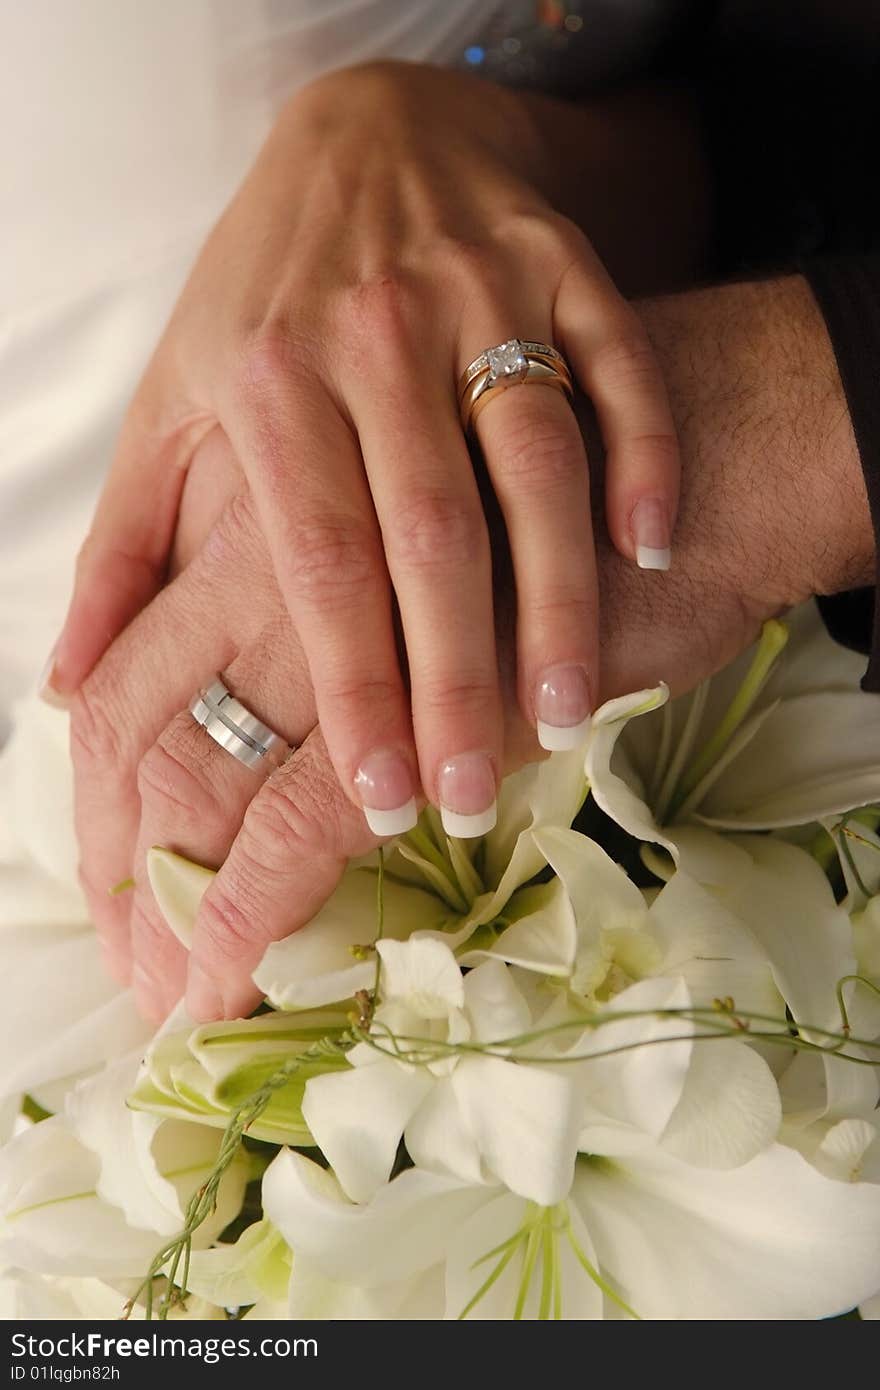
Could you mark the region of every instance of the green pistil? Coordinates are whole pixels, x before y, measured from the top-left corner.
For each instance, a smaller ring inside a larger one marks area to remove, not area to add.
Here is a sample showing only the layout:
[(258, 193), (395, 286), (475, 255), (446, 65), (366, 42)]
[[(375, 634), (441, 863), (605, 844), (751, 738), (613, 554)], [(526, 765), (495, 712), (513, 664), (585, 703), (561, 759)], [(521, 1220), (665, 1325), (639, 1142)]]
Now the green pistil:
[(559, 1251), (560, 1237), (566, 1240), (582, 1269), (605, 1296), (631, 1317), (638, 1320), (639, 1316), (615, 1291), (586, 1257), (573, 1232), (567, 1203), (541, 1208), (529, 1202), (524, 1223), (514, 1234), (476, 1261), (473, 1269), (498, 1257), (491, 1271), (459, 1315), (459, 1320), (465, 1319), (489, 1292), (519, 1253), (523, 1259), (512, 1320), (523, 1320), (530, 1291), (540, 1263), (540, 1286), (538, 1300), (538, 1320), (560, 1320), (562, 1316), (562, 1275)]
[[(441, 896), (456, 913), (465, 915), (485, 889), (479, 874), (460, 842), (446, 836), (439, 817), (433, 807), (427, 807), (417, 826), (401, 838), (400, 844), (406, 856), (406, 848), (415, 853), (423, 860), (422, 871), (431, 888)], [(430, 873), (424, 867), (430, 865)]]
[(719, 761), (754, 706), (779, 656), (787, 643), (789, 634), (786, 625), (776, 620), (770, 620), (764, 624), (760, 640), (748, 672), (714, 732), (682, 776), (668, 806), (667, 823), (673, 821), (685, 802), (706, 775)]
[(464, 914), (468, 909), (468, 903), (456, 880), (450, 863), (441, 853), (432, 839), (419, 824), (411, 831), (401, 838), (400, 845), (407, 845), (435, 871), (435, 876), (430, 876), (422, 871), (429, 886), (437, 892), (454, 912)]

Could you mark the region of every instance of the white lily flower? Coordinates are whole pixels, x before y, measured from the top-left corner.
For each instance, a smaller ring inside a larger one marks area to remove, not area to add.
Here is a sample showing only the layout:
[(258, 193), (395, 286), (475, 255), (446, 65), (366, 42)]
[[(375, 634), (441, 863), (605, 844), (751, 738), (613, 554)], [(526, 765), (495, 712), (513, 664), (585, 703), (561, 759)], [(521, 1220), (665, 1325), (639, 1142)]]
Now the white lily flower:
[(405, 1279), (427, 1281), (441, 1269), (445, 1288), (444, 1317), (588, 1319), (631, 1315), (654, 1319), (816, 1319), (843, 1312), (872, 1295), (880, 1277), (880, 1205), (872, 1184), (839, 1182), (826, 1177), (792, 1150), (777, 1143), (741, 1167), (721, 1172), (684, 1163), (645, 1138), (640, 1151), (579, 1161), (569, 1199), (545, 1210), (494, 1184), (468, 1185), (416, 1168), (402, 1173), (365, 1205), (351, 1203), (331, 1175), (292, 1150), (280, 1153), (264, 1177), (264, 1206), (287, 1240), (326, 1279), (327, 1304), (314, 1315), (335, 1318), (346, 1287), (370, 1291), (373, 1308), (382, 1307), (385, 1292)]
[(286, 1301), (293, 1256), (283, 1237), (266, 1219), (253, 1224), (242, 1233), (235, 1243), (192, 1252), (186, 1288), (211, 1304), (224, 1308), (236, 1308), (258, 1304), (264, 1300), (269, 1303)]
[(78, 1278), (41, 1275), (28, 1270), (12, 1269), (0, 1273), (0, 1320), (31, 1321), (54, 1320), (64, 1321), (93, 1320), (119, 1320), (126, 1297), (118, 1289), (95, 1278)]
[(635, 838), (662, 844), (677, 859), (678, 826), (695, 822), (727, 830), (761, 830), (809, 824), (880, 798), (880, 702), (858, 689), (862, 660), (830, 640), (813, 604), (807, 604), (785, 619), (790, 638), (785, 653), (786, 626), (769, 622), (759, 644), (691, 694), (668, 703), (665, 686), (610, 701), (596, 712), (586, 761), (587, 778), (597, 804)]
[(0, 1011), (0, 1053), (4, 1057), (0, 1096), (30, 1093), (51, 1110), (62, 1103), (64, 1093), (80, 1078), (93, 1072), (112, 1057), (145, 1044), (154, 1031), (138, 1015), (130, 990), (123, 990), (106, 975), (94, 929), (71, 900), (69, 890), (47, 878), (41, 869), (0, 867), (0, 970), (8, 999), (16, 1004)]
[(224, 1130), (237, 1107), (257, 1093), (270, 1077), (297, 1058), (300, 1063), (285, 1085), (275, 1090), (262, 1114), (249, 1126), (252, 1137), (276, 1144), (309, 1144), (313, 1141), (302, 1115), (302, 1096), (309, 1077), (348, 1066), (343, 1055), (326, 1047), (313, 1057), (310, 1051), (318, 1041), (338, 1038), (351, 1022), (344, 1012), (328, 1009), (289, 1014), (262, 1014), (248, 1020), (230, 1020), (194, 1027), (181, 1007), (162, 1027), (145, 1054), (143, 1066), (126, 1100), (130, 1108), (172, 1118), (195, 1120)]
[[(368, 1200), (389, 1177), (404, 1133), (409, 1153), (425, 1166), (479, 1180), (483, 1170), (536, 1200), (552, 1202), (569, 1189), (580, 1121), (576, 1080), (562, 1070), (520, 1065), (501, 1056), (453, 1052), (454, 1044), (486, 1041), (486, 1029), (502, 1028), (502, 1036), (514, 1036), (530, 1027), (530, 1012), (503, 963), (488, 960), (465, 977), (447, 944), (420, 934), (405, 942), (379, 941), (381, 1003), (374, 1013), (371, 1043), (359, 1043), (348, 1055), (349, 1069), (309, 1080), (302, 1112), (314, 1138), (351, 1197)], [(399, 1047), (409, 1052), (415, 1061), (400, 1060)]]
[[(219, 1138), (216, 1131), (192, 1124), (159, 1123), (148, 1146), (145, 1141), (144, 1116), (135, 1117), (118, 1102), (117, 1077), (110, 1086), (98, 1085), (87, 1102), (79, 1095), (73, 1122), (59, 1115), (32, 1126), (0, 1149), (0, 1261), (39, 1273), (97, 1276), (106, 1279), (142, 1277), (163, 1237), (181, 1228), (184, 1204), (209, 1174), (216, 1160)], [(198, 1243), (210, 1243), (238, 1212), (251, 1168), (244, 1155), (235, 1159), (223, 1181), (217, 1210), (198, 1233)], [(100, 1154), (83, 1142), (77, 1128), (100, 1149)], [(115, 1123), (120, 1136), (111, 1143), (110, 1132)], [(135, 1132), (126, 1137), (125, 1130), (134, 1121)]]
[[(137, 1282), (131, 1280), (119, 1280), (116, 1285), (96, 1278), (37, 1274), (29, 1270), (11, 1269), (0, 1274), (0, 1320), (31, 1321), (109, 1321), (118, 1323), (125, 1309), (127, 1321), (136, 1322), (145, 1320), (145, 1309), (140, 1301), (129, 1307), (129, 1300)], [(226, 1317), (225, 1309), (193, 1295), (170, 1309), (168, 1316), (172, 1320), (220, 1320)]]
[[(547, 977), (550, 983), (565, 983), (567, 995), (582, 1005), (605, 1001), (633, 982), (660, 976), (686, 979), (695, 1003), (709, 1007), (716, 998), (734, 997), (741, 1008), (782, 1015), (784, 1008), (764, 941), (749, 930), (751, 901), (745, 898), (738, 910), (721, 894), (715, 894), (691, 874), (679, 871), (650, 901), (598, 844), (576, 831), (549, 827), (535, 834), (538, 846), (558, 877), (540, 889), (546, 901), (533, 941), (526, 940), (529, 921), (512, 923), (486, 951), (469, 950), (462, 958), (469, 965), (487, 954)], [(703, 841), (704, 856), (709, 863), (715, 837)], [(823, 932), (827, 925), (827, 912), (817, 925)]]
[(869, 900), (861, 911), (854, 913), (852, 919), (854, 946), (858, 964), (859, 973), (876, 986), (880, 988), (880, 893)]

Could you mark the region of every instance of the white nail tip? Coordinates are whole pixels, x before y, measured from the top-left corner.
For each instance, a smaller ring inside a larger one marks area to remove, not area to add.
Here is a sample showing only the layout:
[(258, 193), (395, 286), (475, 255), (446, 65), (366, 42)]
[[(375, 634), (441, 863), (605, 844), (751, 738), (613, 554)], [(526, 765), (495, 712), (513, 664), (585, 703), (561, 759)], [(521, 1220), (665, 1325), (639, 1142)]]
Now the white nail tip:
[(455, 838), (470, 839), (479, 837), (488, 833), (495, 827), (497, 819), (497, 809), (495, 801), (485, 812), (469, 815), (457, 813), (445, 807), (441, 807), (441, 820), (446, 834)]
[(642, 569), (664, 571), (669, 570), (671, 562), (671, 552), (669, 548), (655, 548), (644, 546), (638, 546), (636, 550), (637, 565)]
[(576, 749), (586, 741), (591, 725), (591, 719), (588, 717), (577, 725), (565, 727), (560, 727), (548, 724), (541, 720), (537, 720), (537, 735), (541, 747), (548, 751), (570, 751)]
[(418, 815), (415, 799), (411, 798), (407, 803), (400, 807), (389, 810), (379, 810), (374, 808), (364, 807), (363, 812), (370, 830), (379, 838), (387, 838), (406, 833), (416, 827)]

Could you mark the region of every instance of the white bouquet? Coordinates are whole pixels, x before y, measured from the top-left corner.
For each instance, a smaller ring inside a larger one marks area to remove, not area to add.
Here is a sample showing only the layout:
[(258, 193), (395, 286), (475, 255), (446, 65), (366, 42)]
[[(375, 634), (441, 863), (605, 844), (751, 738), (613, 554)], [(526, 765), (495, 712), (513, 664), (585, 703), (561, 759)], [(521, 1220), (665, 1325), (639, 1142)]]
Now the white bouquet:
[[(250, 1019), (194, 1027), (180, 1007), (155, 1035), (137, 1018), (130, 995), (107, 982), (74, 876), (64, 716), (27, 705), (0, 762), (0, 956), (3, 984), (0, 1182), (0, 1310), (5, 1317), (202, 1317), (377, 1319), (816, 1319), (860, 1309), (876, 1317), (880, 1279), (880, 842), (880, 699), (858, 692), (859, 659), (830, 643), (811, 606), (766, 628), (759, 646), (689, 697), (669, 702), (664, 686), (612, 701), (595, 713), (587, 747), (522, 770), (503, 784), (497, 827), (479, 843), (448, 839), (430, 808), (412, 833), (350, 868), (334, 897), (306, 928), (269, 948), (255, 976), (268, 1004)], [(163, 850), (151, 853), (151, 884), (170, 926), (186, 945), (210, 872)]]

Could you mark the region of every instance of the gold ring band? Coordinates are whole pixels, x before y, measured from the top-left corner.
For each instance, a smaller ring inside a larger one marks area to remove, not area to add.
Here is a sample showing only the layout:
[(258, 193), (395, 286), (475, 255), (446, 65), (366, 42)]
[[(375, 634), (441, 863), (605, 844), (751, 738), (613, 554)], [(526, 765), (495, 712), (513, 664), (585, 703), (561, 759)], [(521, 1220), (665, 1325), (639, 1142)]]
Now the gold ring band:
[(472, 361), (462, 374), (459, 383), (459, 407), (462, 424), (466, 433), (472, 429), (479, 415), (493, 397), (515, 385), (526, 384), (541, 384), (551, 386), (571, 397), (573, 390), (570, 370), (562, 355), (548, 344), (512, 339), (507, 343), (488, 349)]
[(555, 363), (568, 372), (568, 367), (563, 356), (553, 346), (539, 341), (512, 339), (505, 343), (486, 349), (470, 362), (461, 374), (458, 385), (458, 393), (461, 398), (469, 382), (488, 369), (496, 377), (516, 375), (523, 372), (525, 358), (537, 358), (551, 365)]

